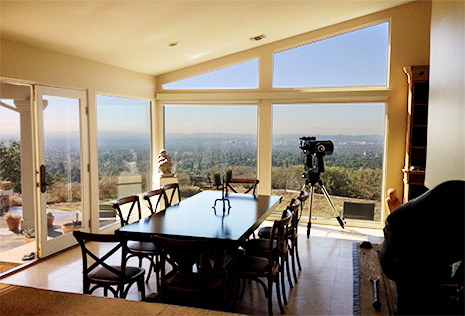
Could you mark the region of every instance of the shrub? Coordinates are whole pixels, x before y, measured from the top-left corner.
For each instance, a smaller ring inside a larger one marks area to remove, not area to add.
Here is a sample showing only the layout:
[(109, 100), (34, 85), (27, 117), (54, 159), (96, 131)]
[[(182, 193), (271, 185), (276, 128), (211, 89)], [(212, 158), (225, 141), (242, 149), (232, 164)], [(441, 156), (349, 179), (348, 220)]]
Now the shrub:
[(13, 193), (15, 194), (9, 196), (9, 202), (10, 206), (22, 206), (22, 196), (20, 194), (16, 193)]
[(117, 192), (116, 177), (106, 176), (99, 181), (99, 198), (102, 199), (112, 199), (116, 198), (117, 194)]
[(76, 182), (69, 183), (61, 182), (57, 182), (52, 184), (50, 189), (48, 190), (49, 194), (47, 194), (47, 202), (61, 202), (68, 201), (66, 202), (79, 201), (81, 198), (81, 185)]
[(202, 190), (198, 187), (196, 186), (186, 185), (188, 186), (183, 186), (181, 190), (181, 195), (183, 198), (192, 196), (200, 192)]

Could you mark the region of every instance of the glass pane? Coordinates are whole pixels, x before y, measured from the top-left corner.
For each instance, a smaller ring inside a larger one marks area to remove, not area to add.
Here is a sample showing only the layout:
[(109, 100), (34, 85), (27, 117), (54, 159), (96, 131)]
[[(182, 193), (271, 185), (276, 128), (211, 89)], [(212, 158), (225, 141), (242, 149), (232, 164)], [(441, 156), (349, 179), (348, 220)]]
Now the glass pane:
[[(381, 195), (384, 137), (385, 103), (366, 103), (364, 104), (333, 104), (273, 105), (272, 192), (285, 196), (288, 201), (297, 195), (306, 181), (301, 176), (306, 172), (303, 161), (304, 153), (299, 147), (299, 139), (304, 136), (312, 136), (319, 140), (331, 140), (334, 145), (334, 153), (323, 157), (324, 172), (320, 174), (322, 180), (339, 212), (342, 207), (344, 201), (354, 201), (362, 203), (375, 203), (374, 221), (380, 221)], [(314, 206), (312, 212), (312, 217), (335, 217), (334, 212), (320, 190), (316, 190)], [(308, 216), (308, 208), (304, 214)]]
[(55, 219), (52, 225), (49, 229), (48, 239), (57, 237), (70, 232), (74, 229), (81, 227), (82, 215), (81, 190), (81, 159), (80, 136), (80, 103), (78, 99), (67, 98), (51, 96), (43, 96), (44, 104), (43, 114), (44, 136), (44, 149), (47, 187), (46, 196), (47, 205), (46, 206), (47, 216)]
[(218, 70), (190, 78), (181, 80), (163, 85), (163, 89), (254, 89), (258, 88), (258, 58), (250, 61), (246, 62), (226, 68)]
[(150, 169), (151, 156), (150, 125), (150, 101), (139, 100), (97, 95), (98, 152), (100, 216), (100, 228), (119, 220), (115, 215), (112, 206), (113, 200), (127, 196), (141, 194), (151, 189)]
[(376, 85), (385, 86), (387, 82), (388, 48), (389, 34), (389, 22), (383, 23), (333, 37), (274, 54), (273, 87), (282, 88), (323, 87), (346, 86), (369, 86)]
[[(28, 126), (21, 126), (20, 116), (23, 115), (30, 119), (31, 113), (30, 106), (24, 106), (25, 101), (30, 99), (29, 95), (30, 87), (12, 85), (7, 83), (0, 83), (2, 97), (0, 105), (0, 232), (0, 273), (4, 272), (23, 264), (22, 258), (24, 254), (36, 251), (35, 234), (35, 217), (33, 205), (33, 197), (26, 195), (32, 191), (30, 186), (28, 191), (22, 182), (22, 175), (26, 171), (22, 167), (22, 152), (30, 152), (31, 138), (26, 135), (22, 135), (26, 139), (22, 142), (21, 131), (31, 132), (30, 121), (25, 119), (22, 123), (29, 122)], [(15, 106), (15, 100), (19, 101), (23, 106)], [(27, 236), (20, 233), (26, 229)]]
[(241, 105), (227, 106), (218, 105), (196, 106), (170, 105), (165, 107), (165, 148), (168, 154), (172, 157), (173, 169), (179, 181), (181, 188), (181, 193), (184, 197), (194, 195), (200, 191), (210, 189), (214, 173), (219, 173), (224, 177), (227, 170), (232, 169), (234, 178), (256, 178), (257, 154), (257, 106), (245, 106)]

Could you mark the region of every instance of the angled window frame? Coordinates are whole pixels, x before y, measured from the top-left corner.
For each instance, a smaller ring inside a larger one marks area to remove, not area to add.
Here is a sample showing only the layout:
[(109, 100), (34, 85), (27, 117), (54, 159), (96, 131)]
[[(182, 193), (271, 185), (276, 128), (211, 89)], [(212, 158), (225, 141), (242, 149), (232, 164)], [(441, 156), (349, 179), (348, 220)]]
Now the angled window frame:
[[(260, 89), (260, 79), (261, 59), (259, 55), (254, 55), (243, 59), (234, 60), (230, 62), (222, 63), (212, 67), (198, 71), (187, 71), (179, 76), (171, 78), (159, 83), (160, 91), (167, 92), (177, 92), (181, 91), (196, 92), (214, 91), (212, 92), (231, 91), (252, 91)], [(194, 88), (167, 88), (167, 85), (179, 82), (196, 78), (202, 76), (207, 76), (211, 74), (225, 70), (248, 63), (256, 61), (257, 65), (256, 74), (256, 86), (248, 88), (246, 87), (232, 87)], [(193, 66), (196, 67), (197, 65)]]
[[(376, 91), (389, 89), (391, 64), (391, 46), (392, 24), (391, 18), (385, 18), (366, 23), (365, 23), (352, 27), (339, 30), (339, 31), (328, 33), (322, 36), (317, 36), (306, 40), (293, 42), (292, 44), (281, 46), (272, 52), (272, 59), (273, 69), (271, 73), (271, 91), (288, 91), (311, 92), (328, 92), (353, 91), (357, 90), (362, 91)], [(364, 85), (328, 86), (284, 87), (274, 87), (274, 57), (276, 54), (315, 43), (333, 38), (378, 25), (382, 24), (388, 22), (387, 47), (386, 78), (386, 85)]]

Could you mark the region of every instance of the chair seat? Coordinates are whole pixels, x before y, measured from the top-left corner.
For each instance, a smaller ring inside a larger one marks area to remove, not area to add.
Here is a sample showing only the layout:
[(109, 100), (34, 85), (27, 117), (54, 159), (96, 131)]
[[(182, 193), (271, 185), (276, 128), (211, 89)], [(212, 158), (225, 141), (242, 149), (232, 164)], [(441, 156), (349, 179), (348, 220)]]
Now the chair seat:
[[(264, 239), (269, 239), (271, 234), (271, 231), (272, 227), (264, 227), (260, 229), (258, 233), (259, 238)], [(291, 235), (287, 233), (285, 234), (285, 238), (293, 235)]]
[[(121, 282), (122, 278), (118, 275), (114, 273), (103, 267), (99, 267), (94, 270), (88, 274), (88, 279), (93, 282), (101, 282), (106, 283), (113, 282), (117, 283)], [(145, 269), (143, 268), (126, 266), (126, 274), (128, 278), (135, 278), (140, 275), (145, 275)], [(110, 266), (119, 271), (121, 271), (121, 266)]]
[[(269, 239), (251, 239), (246, 242), (244, 246), (247, 255), (252, 256), (266, 257), (268, 256), (269, 246)], [(288, 245), (286, 242), (284, 245), (284, 249), (281, 250), (285, 253), (288, 251)], [(277, 250), (276, 240), (273, 240), (273, 248)]]
[(272, 227), (264, 227), (260, 229), (258, 233), (259, 238), (265, 239), (269, 239), (271, 234)]
[[(246, 256), (241, 257), (232, 265), (231, 270), (232, 273), (238, 273), (242, 275), (256, 275), (261, 272), (268, 273), (269, 269), (269, 262), (266, 258), (254, 256)], [(272, 269), (273, 273), (277, 272), (279, 268), (279, 264), (275, 263)]]
[(129, 251), (133, 253), (149, 254), (153, 254), (158, 253), (158, 249), (157, 248), (153, 243), (154, 242), (148, 242), (132, 241), (128, 243), (128, 245)]

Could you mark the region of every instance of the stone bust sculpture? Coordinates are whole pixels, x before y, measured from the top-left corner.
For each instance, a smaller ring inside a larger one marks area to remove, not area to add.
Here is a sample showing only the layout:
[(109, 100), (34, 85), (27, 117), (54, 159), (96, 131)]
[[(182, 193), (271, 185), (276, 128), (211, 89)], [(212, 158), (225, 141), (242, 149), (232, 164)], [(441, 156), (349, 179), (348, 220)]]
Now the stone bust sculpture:
[(390, 212), (391, 212), (395, 209), (401, 205), (401, 200), (398, 198), (396, 189), (391, 188), (391, 189), (388, 190), (388, 198), (387, 196), (386, 201), (389, 211)]
[(161, 149), (157, 158), (158, 172), (161, 176), (162, 177), (169, 177), (173, 176), (172, 169), (172, 163), (171, 158), (166, 152), (164, 149)]

